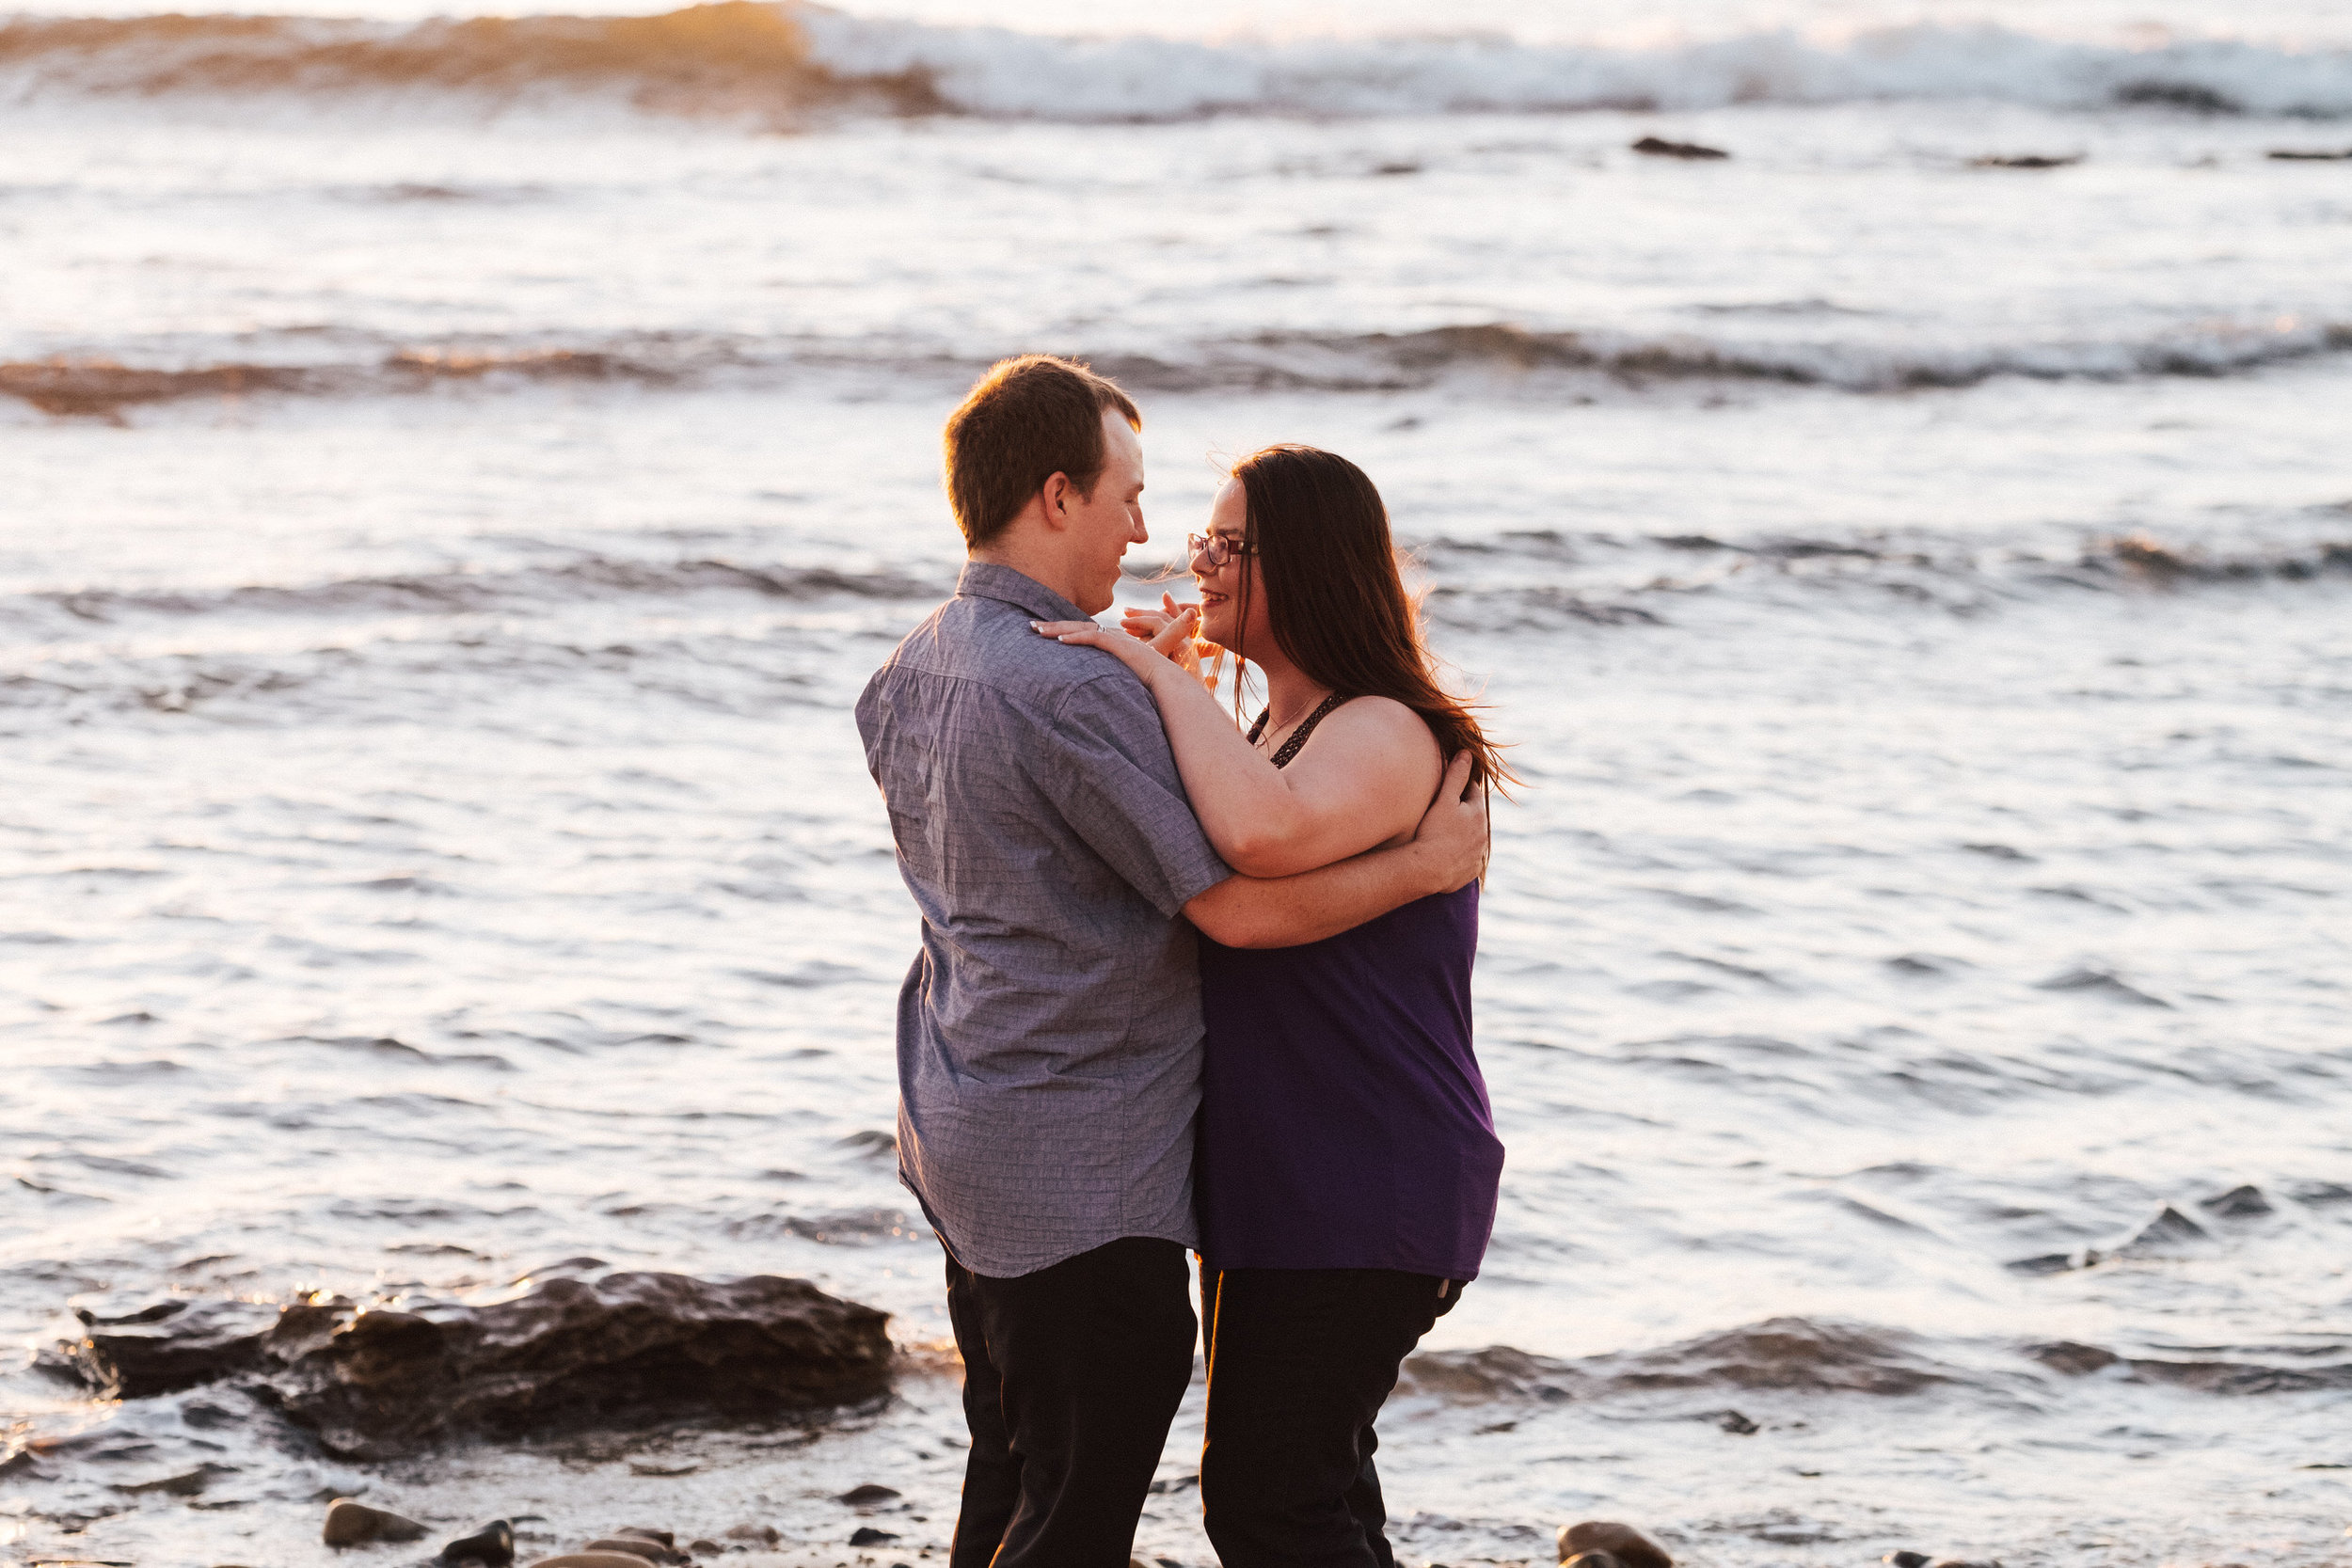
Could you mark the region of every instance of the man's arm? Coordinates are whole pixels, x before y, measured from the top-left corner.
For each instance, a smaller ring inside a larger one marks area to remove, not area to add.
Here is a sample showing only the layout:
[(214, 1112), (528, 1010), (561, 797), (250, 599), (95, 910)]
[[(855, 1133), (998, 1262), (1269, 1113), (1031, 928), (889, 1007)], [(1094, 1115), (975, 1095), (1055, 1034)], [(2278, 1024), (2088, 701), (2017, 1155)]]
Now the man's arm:
[(1466, 753), (1455, 757), (1410, 844), (1361, 854), (1310, 872), (1279, 879), (1230, 878), (1185, 903), (1184, 912), (1200, 931), (1228, 947), (1270, 948), (1298, 945), (1336, 935), (1422, 896), (1457, 890), (1484, 874), (1488, 851), (1488, 829), (1485, 791), (1465, 792), (1471, 762)]

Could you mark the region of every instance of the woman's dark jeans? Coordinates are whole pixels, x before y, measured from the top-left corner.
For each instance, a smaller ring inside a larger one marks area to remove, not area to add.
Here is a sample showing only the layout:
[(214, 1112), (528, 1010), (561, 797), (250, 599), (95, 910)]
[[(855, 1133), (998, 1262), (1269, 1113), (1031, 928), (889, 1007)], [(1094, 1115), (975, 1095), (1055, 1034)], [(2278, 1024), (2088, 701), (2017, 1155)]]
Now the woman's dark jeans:
[(1396, 1382), (1401, 1362), (1459, 1292), (1434, 1276), (1371, 1269), (1294, 1270), (1239, 1269), (1203, 1272), (1209, 1361), (1207, 1434), (1200, 1476), (1206, 1530), (1224, 1568), (1392, 1568), (1394, 1559), (1383, 1530), (1386, 1515), (1373, 1457), (1378, 1444), (1373, 1424)]

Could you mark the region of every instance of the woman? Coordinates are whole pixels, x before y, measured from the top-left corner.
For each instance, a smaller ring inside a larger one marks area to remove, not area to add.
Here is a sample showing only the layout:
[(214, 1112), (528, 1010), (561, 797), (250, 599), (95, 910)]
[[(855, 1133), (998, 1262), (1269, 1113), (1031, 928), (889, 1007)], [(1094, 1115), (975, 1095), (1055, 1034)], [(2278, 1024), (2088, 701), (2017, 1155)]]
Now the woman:
[[(1477, 1272), (1491, 1229), (1502, 1154), (1471, 1045), (1470, 990), (1478, 886), (1416, 901), (1332, 939), (1290, 949), (1239, 950), (1201, 939), (1207, 1058), (1197, 1174), (1211, 1383), (1201, 1481), (1207, 1530), (1226, 1568), (1392, 1564), (1374, 1455), (1374, 1423), (1406, 1355)], [(1470, 752), (1477, 784), (1509, 777), (1468, 708), (1434, 682), (1376, 489), (1352, 463), (1313, 448), (1278, 445), (1243, 459), (1215, 501), (1208, 534), (1190, 541), (1201, 604), (1130, 614), (1127, 634), (1083, 623), (1046, 623), (1040, 632), (1109, 650), (1141, 674), (1159, 706), (1189, 799), (1211, 841), (1234, 870), (1262, 878), (1291, 875), (1410, 837), (1453, 756)], [(1245, 736), (1183, 656), (1197, 634), (1263, 674), (1267, 706)]]

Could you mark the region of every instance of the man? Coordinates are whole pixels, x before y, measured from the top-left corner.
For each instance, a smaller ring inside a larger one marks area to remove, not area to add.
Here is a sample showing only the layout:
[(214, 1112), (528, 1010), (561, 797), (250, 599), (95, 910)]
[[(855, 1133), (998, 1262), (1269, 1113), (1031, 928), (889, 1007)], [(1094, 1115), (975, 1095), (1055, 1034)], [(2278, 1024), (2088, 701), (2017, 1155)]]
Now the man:
[(1462, 800), (1467, 762), (1453, 769), (1413, 844), (1269, 881), (1234, 876), (1216, 856), (1188, 808), (1156, 709), (1141, 683), (1108, 654), (1037, 637), (1032, 623), (1089, 617), (1110, 607), (1126, 547), (1145, 542), (1140, 414), (1116, 385), (1067, 361), (1034, 356), (1000, 362), (975, 388), (946, 426), (946, 487), (970, 556), (955, 594), (905, 639), (869, 683), (856, 709), (870, 765), (889, 809), (902, 875), (920, 910), (923, 944), (898, 1000), (899, 1166), (945, 1244), (950, 1317), (966, 1369), (964, 1404), (973, 1440), (950, 1568), (1125, 1568), (1140, 1508), (1191, 1369), (1195, 1332), (1184, 1250), (1196, 1242), (1190, 1180), (1202, 1035), (1194, 927), (1229, 945), (1277, 947), (1318, 940), (1479, 875), (1486, 847), (1483, 802)]

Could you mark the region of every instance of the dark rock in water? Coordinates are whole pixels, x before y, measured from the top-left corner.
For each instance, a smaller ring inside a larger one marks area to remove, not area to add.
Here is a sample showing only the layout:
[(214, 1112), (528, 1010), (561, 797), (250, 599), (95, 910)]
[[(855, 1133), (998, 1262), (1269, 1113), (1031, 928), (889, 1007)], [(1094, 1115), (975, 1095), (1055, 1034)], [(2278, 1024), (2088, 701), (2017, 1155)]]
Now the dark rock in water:
[(2041, 1275), (2069, 1271), (2080, 1265), (2074, 1254), (2055, 1253), (2011, 1260), (2004, 1265), (2008, 1271), (2027, 1275)]
[(425, 1525), (390, 1512), (375, 1509), (348, 1498), (333, 1500), (326, 1513), (323, 1535), (326, 1545), (342, 1547), (373, 1541), (406, 1542), (421, 1539), (427, 1533)]
[(2114, 1255), (2123, 1257), (2151, 1257), (2163, 1256), (2210, 1241), (2210, 1233), (2169, 1204)]
[(157, 1494), (180, 1497), (194, 1497), (201, 1494), (213, 1481), (236, 1473), (235, 1466), (206, 1463), (188, 1472), (146, 1482), (115, 1485), (111, 1490), (127, 1495)]
[(175, 1299), (153, 1304), (124, 1314), (103, 1315), (80, 1307), (74, 1308), (74, 1315), (87, 1326), (113, 1326), (160, 1322), (185, 1310), (191, 1303), (185, 1299)]
[(515, 1556), (513, 1528), (509, 1521), (500, 1518), (474, 1534), (453, 1541), (444, 1545), (437, 1558), (440, 1562), (453, 1565), (469, 1562), (484, 1564), (487, 1568), (506, 1568)]
[(1884, 1555), (1882, 1560), (1889, 1568), (1928, 1568), (1931, 1560), (1927, 1554), (1907, 1550), (1898, 1550)]
[(266, 1305), (216, 1300), (175, 1305), (161, 1313), (152, 1308), (113, 1319), (85, 1317), (86, 1337), (57, 1346), (66, 1366), (100, 1398), (140, 1399), (174, 1392), (251, 1371), (263, 1361), (263, 1343), (278, 1319), (277, 1309)]
[(2112, 95), (2114, 102), (2121, 104), (2164, 107), (2208, 115), (2231, 115), (2242, 112), (2242, 105), (2225, 95), (2201, 84), (2154, 80), (2128, 83), (2117, 87)]
[(2249, 1218), (2269, 1214), (2275, 1210), (2258, 1188), (2250, 1184), (2244, 1184), (2217, 1196), (2200, 1200), (2198, 1206), (2218, 1216), (2228, 1218)]
[(1726, 1433), (1741, 1435), (1753, 1434), (1760, 1430), (1758, 1424), (1736, 1409), (1727, 1409), (1718, 1414), (1714, 1418), (1718, 1426)]
[(870, 1508), (896, 1500), (902, 1495), (898, 1490), (877, 1483), (864, 1483), (836, 1497), (834, 1500), (852, 1507)]
[(892, 1356), (884, 1312), (832, 1297), (806, 1281), (764, 1275), (723, 1283), (667, 1274), (622, 1272), (593, 1282), (557, 1276), (516, 1299), (482, 1306), (429, 1301), (407, 1310), (363, 1309), (347, 1301), (306, 1299), (278, 1310), (238, 1303), (206, 1302), (163, 1321), (99, 1329), (62, 1349), (64, 1362), (88, 1386), (112, 1397), (139, 1398), (228, 1377), (244, 1381), (339, 1458), (385, 1459), (462, 1433), (505, 1436), (627, 1425), (686, 1413), (748, 1420), (864, 1401), (887, 1391)]
[(646, 1568), (647, 1559), (629, 1553), (584, 1551), (564, 1554), (536, 1560), (529, 1568)]
[(706, 1538), (699, 1538), (690, 1543), (689, 1551), (698, 1555), (715, 1555), (726, 1549), (719, 1542)]
[(774, 1527), (762, 1524), (742, 1523), (730, 1528), (724, 1533), (730, 1541), (753, 1542), (771, 1546), (781, 1541), (781, 1533)]
[(613, 1532), (616, 1537), (632, 1537), (658, 1544), (665, 1547), (675, 1548), (675, 1539), (674, 1532), (643, 1527), (623, 1527)]
[(1693, 143), (1670, 141), (1655, 136), (1645, 136), (1631, 144), (1631, 150), (1644, 155), (1674, 158), (1685, 160), (1719, 160), (1730, 158), (1730, 154), (1725, 150)]
[(2352, 147), (2341, 150), (2271, 150), (2265, 154), (2268, 159), (2276, 161), (2338, 161), (2352, 160)]
[(1673, 1559), (1658, 1544), (1629, 1524), (1608, 1521), (1584, 1521), (1561, 1528), (1557, 1539), (1557, 1556), (1564, 1564), (1583, 1554), (1604, 1554), (1625, 1568), (1673, 1568)]
[(1940, 1559), (1931, 1564), (1930, 1568), (2004, 1568), (1997, 1560), (1979, 1560)]
[(1973, 167), (2023, 169), (2050, 169), (2074, 166), (2085, 162), (2085, 154), (2049, 155), (2033, 154), (2013, 156), (1987, 155), (1969, 160)]
[(848, 1543), (852, 1546), (871, 1545), (899, 1540), (898, 1535), (867, 1526), (860, 1526), (850, 1538)]
[(2030, 1347), (2027, 1354), (2044, 1365), (2068, 1375), (2086, 1375), (2117, 1364), (2122, 1358), (2114, 1353), (2102, 1348), (2071, 1341), (2058, 1341)]
[(624, 1531), (613, 1537), (589, 1542), (581, 1550), (591, 1552), (627, 1552), (656, 1564), (675, 1564), (688, 1561), (687, 1554), (676, 1551), (671, 1544), (651, 1537), (649, 1533)]

